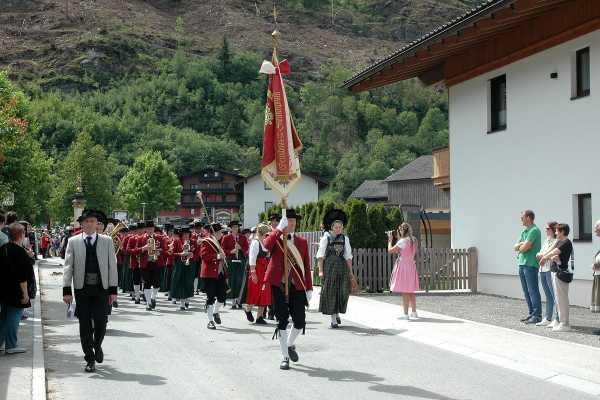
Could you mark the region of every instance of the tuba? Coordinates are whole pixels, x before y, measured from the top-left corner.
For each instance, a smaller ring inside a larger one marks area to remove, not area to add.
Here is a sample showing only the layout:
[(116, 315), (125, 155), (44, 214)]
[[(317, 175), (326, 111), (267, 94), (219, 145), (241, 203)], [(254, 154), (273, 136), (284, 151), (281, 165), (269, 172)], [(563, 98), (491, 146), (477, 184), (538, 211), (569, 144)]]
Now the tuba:
[(148, 237), (147, 241), (148, 249), (148, 257), (150, 262), (155, 262), (158, 258), (158, 251), (156, 241), (157, 243), (156, 239), (153, 234)]
[(121, 249), (122, 242), (118, 235), (126, 226), (123, 222), (119, 222), (113, 229), (110, 233), (109, 235), (112, 239), (115, 250), (115, 254), (117, 254)]

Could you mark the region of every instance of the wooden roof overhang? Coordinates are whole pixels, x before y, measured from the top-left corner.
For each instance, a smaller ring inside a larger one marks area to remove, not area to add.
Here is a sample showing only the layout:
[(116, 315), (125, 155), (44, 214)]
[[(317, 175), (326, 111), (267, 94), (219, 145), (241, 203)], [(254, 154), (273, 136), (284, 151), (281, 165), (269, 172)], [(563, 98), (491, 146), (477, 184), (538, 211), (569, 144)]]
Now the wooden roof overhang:
[(478, 8), (428, 34), (360, 72), (344, 83), (344, 87), (356, 92), (368, 90), (403, 80), (417, 77), (426, 85), (442, 82), (451, 86), (593, 31), (600, 28), (600, 0), (490, 0)]

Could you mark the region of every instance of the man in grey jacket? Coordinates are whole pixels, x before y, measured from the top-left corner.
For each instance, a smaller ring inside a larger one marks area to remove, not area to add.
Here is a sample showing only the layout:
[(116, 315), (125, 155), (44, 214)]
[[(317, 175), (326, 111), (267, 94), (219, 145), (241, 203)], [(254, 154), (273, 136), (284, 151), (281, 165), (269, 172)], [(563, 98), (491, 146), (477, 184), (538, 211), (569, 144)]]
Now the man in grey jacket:
[(93, 210), (85, 210), (79, 220), (83, 231), (69, 239), (66, 250), (64, 268), (63, 299), (65, 303), (70, 304), (73, 300), (73, 284), (76, 303), (76, 315), (79, 321), (81, 343), (87, 364), (85, 368), (85, 372), (95, 372), (95, 362), (102, 363), (104, 357), (102, 347), (108, 318), (109, 306), (117, 299), (117, 291), (118, 277), (115, 250), (112, 239), (108, 236), (96, 233), (96, 229), (99, 213)]

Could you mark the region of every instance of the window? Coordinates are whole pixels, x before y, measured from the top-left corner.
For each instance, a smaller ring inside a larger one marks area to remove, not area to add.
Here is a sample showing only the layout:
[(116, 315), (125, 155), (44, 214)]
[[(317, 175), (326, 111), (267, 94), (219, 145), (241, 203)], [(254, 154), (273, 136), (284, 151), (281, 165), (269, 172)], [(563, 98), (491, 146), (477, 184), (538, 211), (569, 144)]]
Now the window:
[(575, 85), (576, 85), (573, 98), (578, 98), (585, 97), (590, 95), (590, 48), (588, 47), (580, 50), (576, 52), (575, 59)]
[(592, 201), (591, 194), (580, 194), (576, 196), (577, 198), (577, 207), (576, 220), (575, 239), (583, 241), (592, 241), (592, 227), (593, 223), (592, 218)]
[(273, 207), (273, 202), (265, 202), (264, 205), (264, 210), (266, 213), (269, 209)]
[(270, 191), (271, 189), (267, 184), (267, 183), (263, 181), (264, 186), (264, 190), (266, 191)]
[(491, 133), (506, 129), (507, 125), (507, 117), (506, 84), (506, 74), (490, 80), (490, 108), (489, 129), (489, 133)]

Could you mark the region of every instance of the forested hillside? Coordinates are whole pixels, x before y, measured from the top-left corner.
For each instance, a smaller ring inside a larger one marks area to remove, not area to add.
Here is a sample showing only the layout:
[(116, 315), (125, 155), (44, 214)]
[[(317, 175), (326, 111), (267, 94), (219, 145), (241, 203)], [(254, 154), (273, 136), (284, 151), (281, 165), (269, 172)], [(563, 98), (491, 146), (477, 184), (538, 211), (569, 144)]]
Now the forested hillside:
[[(98, 205), (108, 209), (122, 206), (124, 195), (116, 189), (136, 158), (156, 150), (177, 174), (187, 174), (211, 166), (249, 174), (258, 171), (264, 115), (266, 79), (257, 72), (263, 59), (270, 56), (273, 21), (270, 1), (127, 1), (123, 0), (81, 1), (8, 0), (8, 10), (0, 11), (1, 43), (10, 50), (0, 55), (0, 65), (8, 66), (9, 76), (31, 98), (26, 109), (32, 136), (38, 140), (52, 163), (52, 192), (48, 210), (39, 213), (64, 218), (70, 205), (63, 197), (75, 189), (74, 179), (68, 179), (81, 161), (73, 153), (85, 148), (80, 142), (89, 142), (104, 155), (101, 162), (111, 182)], [(424, 1), (333, 0), (333, 20), (330, 1), (306, 0), (283, 0), (278, 3), (283, 55), (289, 57), (292, 65), (288, 91), (290, 104), (303, 145), (302, 168), (331, 182), (325, 198), (342, 200), (365, 179), (382, 179), (416, 157), (447, 143), (447, 102), (445, 96), (415, 82), (407, 82), (355, 96), (339, 87), (356, 69), (463, 11), (471, 1)], [(83, 186), (89, 186), (95, 178), (82, 175)], [(25, 16), (22, 30), (18, 32), (16, 21)]]

